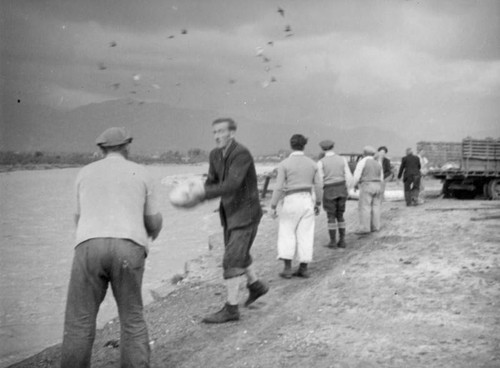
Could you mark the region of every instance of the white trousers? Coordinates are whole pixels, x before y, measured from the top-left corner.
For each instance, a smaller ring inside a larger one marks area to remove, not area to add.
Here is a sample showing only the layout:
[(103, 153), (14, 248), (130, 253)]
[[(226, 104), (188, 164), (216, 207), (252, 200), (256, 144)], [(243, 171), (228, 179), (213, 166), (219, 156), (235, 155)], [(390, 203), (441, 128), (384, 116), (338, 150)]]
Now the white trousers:
[(283, 205), (280, 214), (278, 237), (278, 258), (281, 259), (293, 260), (296, 256), (299, 262), (304, 263), (312, 262), (315, 221), (313, 198), (310, 193), (300, 192), (299, 193), (291, 194), (284, 198)]

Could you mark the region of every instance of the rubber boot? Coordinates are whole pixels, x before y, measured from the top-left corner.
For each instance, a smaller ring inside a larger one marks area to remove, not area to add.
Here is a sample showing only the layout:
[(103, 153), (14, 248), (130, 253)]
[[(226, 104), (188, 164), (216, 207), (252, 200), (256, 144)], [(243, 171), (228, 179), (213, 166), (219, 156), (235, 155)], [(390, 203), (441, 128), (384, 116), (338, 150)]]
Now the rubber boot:
[(306, 263), (300, 263), (299, 268), (293, 273), (293, 277), (294, 276), (305, 278), (309, 278), (310, 276), (310, 274), (307, 268), (308, 264)]
[(290, 279), (291, 278), (293, 273), (291, 267), (291, 260), (286, 260), (285, 258), (284, 263), (284, 267), (283, 271), (279, 274), (282, 278)]
[(226, 303), (222, 309), (215, 313), (207, 316), (203, 318), (202, 322), (207, 323), (223, 323), (231, 321), (235, 321), (240, 319), (240, 315), (238, 305), (233, 305)]
[(335, 248), (336, 246), (336, 230), (329, 230), (330, 241), (327, 246), (329, 248)]
[(339, 241), (337, 245), (340, 248), (344, 248), (346, 247), (345, 240), (345, 235), (346, 229), (344, 228), (339, 228)]
[(269, 288), (267, 284), (259, 280), (258, 280), (247, 286), (249, 290), (249, 295), (244, 305), (247, 307), (260, 297), (264, 295), (268, 292)]

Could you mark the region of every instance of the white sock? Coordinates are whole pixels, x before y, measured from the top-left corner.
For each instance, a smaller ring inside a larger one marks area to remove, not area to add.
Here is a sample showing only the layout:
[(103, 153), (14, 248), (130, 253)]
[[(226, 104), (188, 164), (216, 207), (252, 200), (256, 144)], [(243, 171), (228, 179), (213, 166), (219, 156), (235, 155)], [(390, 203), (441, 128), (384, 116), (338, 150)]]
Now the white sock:
[(230, 279), (226, 279), (227, 297), (227, 302), (231, 305), (238, 305), (239, 299), (238, 300), (239, 289), (242, 279), (241, 275), (237, 277), (231, 278)]
[(258, 280), (253, 264), (246, 268), (246, 270), (247, 284), (250, 285), (254, 283), (254, 282)]

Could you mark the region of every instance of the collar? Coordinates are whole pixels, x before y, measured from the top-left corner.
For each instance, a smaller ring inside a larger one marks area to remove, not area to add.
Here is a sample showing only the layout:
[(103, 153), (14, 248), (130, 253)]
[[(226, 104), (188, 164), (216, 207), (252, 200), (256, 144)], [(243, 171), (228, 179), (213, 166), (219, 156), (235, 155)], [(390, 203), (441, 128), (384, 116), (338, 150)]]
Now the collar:
[(305, 154), (303, 153), (305, 152), (301, 151), (296, 150), (298, 151), (294, 151), (289, 155), (292, 156), (301, 156)]
[(233, 148), (231, 147), (235, 144), (235, 140), (234, 138), (229, 141), (229, 142), (225, 147), (221, 149), (222, 155), (224, 157), (226, 157), (231, 149)]
[(334, 156), (335, 154), (336, 153), (332, 150), (329, 150), (325, 152), (325, 157)]
[(115, 152), (110, 152), (106, 155), (105, 159), (125, 159), (125, 158), (121, 153)]

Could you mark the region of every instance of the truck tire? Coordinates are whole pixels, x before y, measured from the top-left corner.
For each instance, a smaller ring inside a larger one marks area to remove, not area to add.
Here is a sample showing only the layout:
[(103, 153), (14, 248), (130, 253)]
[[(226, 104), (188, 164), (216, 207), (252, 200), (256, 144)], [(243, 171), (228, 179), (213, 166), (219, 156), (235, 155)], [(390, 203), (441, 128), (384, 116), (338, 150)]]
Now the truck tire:
[(495, 179), (491, 179), (488, 184), (488, 190), (489, 198), (491, 198), (493, 200), (500, 200), (500, 178), (493, 178)]
[(452, 192), (449, 188), (449, 187), (452, 182), (451, 180), (445, 180), (443, 184), (442, 190), (443, 198), (451, 198), (453, 197), (453, 193)]

